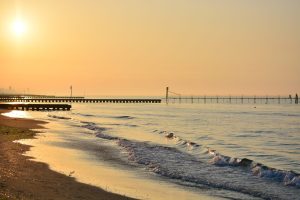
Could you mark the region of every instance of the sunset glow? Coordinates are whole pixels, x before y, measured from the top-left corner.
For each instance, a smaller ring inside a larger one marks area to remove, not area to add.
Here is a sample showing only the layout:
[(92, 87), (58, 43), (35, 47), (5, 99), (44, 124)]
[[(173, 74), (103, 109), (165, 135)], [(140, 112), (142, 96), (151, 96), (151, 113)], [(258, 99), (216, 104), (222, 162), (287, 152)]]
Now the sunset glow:
[(12, 29), (13, 33), (17, 36), (21, 36), (26, 32), (27, 28), (25, 22), (21, 20), (15, 20), (12, 25)]
[[(189, 95), (285, 95), (296, 92), (300, 83), (298, 75), (300, 71), (299, 63), (300, 36), (299, 13), (300, 1), (273, 1), (269, 4), (262, 1), (188, 1), (144, 1), (134, 0), (130, 3), (123, 1), (76, 1), (68, 0), (57, 3), (51, 1), (41, 0), (36, 3), (32, 1), (16, 1), (0, 1), (0, 24), (9, 24), (3, 30), (11, 25), (13, 30), (8, 34), (0, 32), (1, 43), (0, 50), (0, 63), (2, 76), (1, 87), (5, 89), (10, 87), (21, 92), (29, 90), (34, 93), (44, 93), (56, 95), (65, 95), (69, 93), (69, 85), (73, 85), (74, 95), (163, 95), (166, 85), (179, 93)], [(56, 79), (52, 82), (44, 81), (45, 76)]]

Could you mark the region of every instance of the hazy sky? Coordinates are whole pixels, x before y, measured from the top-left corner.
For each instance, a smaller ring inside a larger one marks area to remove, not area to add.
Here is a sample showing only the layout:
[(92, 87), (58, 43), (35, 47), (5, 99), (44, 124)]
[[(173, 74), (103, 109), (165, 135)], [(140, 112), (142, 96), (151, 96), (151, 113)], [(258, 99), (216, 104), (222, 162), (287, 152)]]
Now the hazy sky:
[[(75, 95), (91, 94), (108, 95), (163, 95), (166, 85), (176, 92), (184, 94), (245, 94), (286, 94), (300, 92), (300, 0), (294, 0), (167, 0), (25, 0), (0, 0), (0, 88), (12, 87), (22, 90), (29, 88), (31, 92), (53, 94), (69, 94), (69, 86), (73, 85)], [(17, 18), (25, 28), (24, 33), (17, 35), (11, 28)]]

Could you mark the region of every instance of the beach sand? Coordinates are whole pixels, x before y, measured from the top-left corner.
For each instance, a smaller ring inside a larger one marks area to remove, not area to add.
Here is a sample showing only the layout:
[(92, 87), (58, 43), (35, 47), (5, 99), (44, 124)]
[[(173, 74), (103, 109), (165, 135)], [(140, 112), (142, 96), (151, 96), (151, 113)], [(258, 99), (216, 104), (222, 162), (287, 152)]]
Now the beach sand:
[[(49, 169), (48, 165), (43, 163), (32, 161), (27, 157), (22, 154), (30, 149), (30, 146), (12, 142), (19, 139), (32, 138), (35, 136), (35, 132), (29, 129), (41, 128), (44, 122), (35, 120), (18, 118), (12, 118), (0, 115), (0, 199), (87, 199), (91, 200), (96, 199), (114, 200), (115, 199), (131, 199), (120, 195), (107, 192), (99, 188), (86, 184), (77, 182), (73, 177), (64, 175), (53, 171)], [(0, 110), (0, 114), (6, 111)]]

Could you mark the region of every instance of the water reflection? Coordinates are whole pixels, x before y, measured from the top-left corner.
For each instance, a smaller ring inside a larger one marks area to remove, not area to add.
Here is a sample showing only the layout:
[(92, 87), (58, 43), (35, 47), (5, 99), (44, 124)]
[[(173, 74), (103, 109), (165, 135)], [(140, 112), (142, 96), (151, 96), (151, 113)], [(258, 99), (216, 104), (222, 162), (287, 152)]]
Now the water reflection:
[(9, 117), (16, 118), (32, 118), (32, 117), (29, 112), (16, 110), (12, 110), (12, 111), (6, 113), (2, 113), (2, 115)]

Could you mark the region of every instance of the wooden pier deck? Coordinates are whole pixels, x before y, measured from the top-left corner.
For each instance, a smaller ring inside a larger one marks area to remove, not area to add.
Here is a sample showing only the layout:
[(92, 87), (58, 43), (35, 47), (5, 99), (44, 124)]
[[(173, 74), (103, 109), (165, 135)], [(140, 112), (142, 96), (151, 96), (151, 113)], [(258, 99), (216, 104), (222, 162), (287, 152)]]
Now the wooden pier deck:
[(25, 102), (44, 103), (161, 103), (161, 99), (104, 99), (84, 98), (0, 98), (0, 102)]
[(0, 109), (17, 110), (24, 110), (39, 111), (48, 110), (46, 111), (55, 110), (61, 110), (66, 111), (64, 110), (69, 110), (71, 109), (71, 105), (67, 104), (31, 104), (19, 103), (13, 104), (7, 103), (4, 103), (0, 104)]

